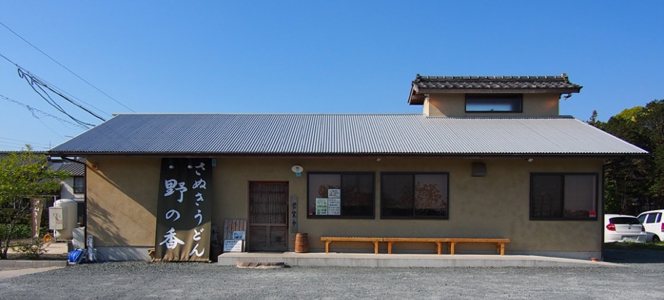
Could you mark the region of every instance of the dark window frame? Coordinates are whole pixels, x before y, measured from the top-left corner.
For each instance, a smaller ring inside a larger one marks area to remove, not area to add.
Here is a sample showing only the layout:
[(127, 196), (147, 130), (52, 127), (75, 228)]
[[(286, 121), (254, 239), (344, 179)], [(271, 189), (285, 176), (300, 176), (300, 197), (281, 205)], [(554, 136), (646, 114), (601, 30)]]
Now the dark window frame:
[[(497, 94), (493, 93), (489, 94), (465, 94), (465, 104), (464, 108), (466, 113), (523, 113), (523, 94)], [(502, 102), (504, 104), (508, 104), (513, 106), (516, 104), (517, 107), (510, 110), (497, 110), (493, 109), (487, 110), (469, 110), (469, 105), (485, 105), (498, 104)]]
[[(650, 224), (659, 223), (658, 219), (659, 220), (661, 220), (661, 213), (654, 212), (656, 213), (651, 213), (647, 214), (645, 219), (643, 223), (646, 224)], [(652, 219), (651, 217), (652, 215)]]
[[(86, 189), (85, 181), (85, 177), (83, 176), (74, 176), (73, 179), (72, 189), (74, 194), (81, 194), (85, 193), (85, 187)], [(82, 181), (82, 185), (77, 185), (77, 179), (81, 180)]]
[[(594, 221), (598, 220), (598, 216), (597, 212), (598, 208), (599, 188), (600, 185), (599, 180), (600, 178), (598, 173), (588, 172), (590, 173), (556, 172), (534, 172), (530, 174), (529, 208), (529, 219), (532, 221)], [(594, 184), (593, 188), (594, 199), (592, 200), (595, 211), (595, 217), (566, 217), (564, 212), (565, 208), (565, 176), (573, 176), (577, 175), (590, 176), (594, 177)], [(537, 217), (533, 216), (534, 194), (534, 182), (533, 178), (536, 176), (560, 176), (562, 181), (560, 193), (561, 197), (561, 217)]]
[[(380, 219), (394, 219), (417, 220), (425, 220), (429, 219), (436, 220), (449, 220), (450, 208), (450, 201), (449, 197), (450, 191), (450, 172), (381, 172), (380, 177), (381, 182), (380, 199)], [(386, 207), (383, 195), (386, 194), (383, 189), (386, 185), (384, 183), (384, 175), (408, 175), (412, 176), (412, 186), (414, 187), (416, 182), (416, 175), (446, 175), (446, 186), (445, 203), (447, 207), (444, 216), (417, 216), (415, 213), (415, 203), (416, 191), (413, 187), (413, 191), (412, 216), (386, 216), (383, 211)]]
[[(375, 185), (376, 176), (375, 172), (326, 172), (307, 172), (307, 192), (306, 196), (307, 214), (307, 219), (375, 219), (376, 211), (376, 183)], [(344, 208), (344, 201), (343, 188), (342, 188), (341, 203), (341, 215), (316, 215), (315, 212), (316, 208), (310, 206), (310, 201), (309, 197), (310, 193), (310, 184), (312, 175), (340, 175), (340, 186), (343, 187), (344, 175), (358, 175), (371, 176), (371, 215), (362, 216), (346, 215), (343, 214)], [(313, 211), (313, 215), (309, 213)]]

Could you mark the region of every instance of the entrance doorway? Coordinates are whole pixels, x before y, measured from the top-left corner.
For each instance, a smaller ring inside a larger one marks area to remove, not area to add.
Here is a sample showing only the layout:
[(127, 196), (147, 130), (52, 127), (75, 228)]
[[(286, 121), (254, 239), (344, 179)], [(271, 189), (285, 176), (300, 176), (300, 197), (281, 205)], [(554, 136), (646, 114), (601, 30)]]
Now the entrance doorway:
[(288, 251), (288, 182), (250, 182), (249, 201), (250, 215), (249, 222), (248, 251)]

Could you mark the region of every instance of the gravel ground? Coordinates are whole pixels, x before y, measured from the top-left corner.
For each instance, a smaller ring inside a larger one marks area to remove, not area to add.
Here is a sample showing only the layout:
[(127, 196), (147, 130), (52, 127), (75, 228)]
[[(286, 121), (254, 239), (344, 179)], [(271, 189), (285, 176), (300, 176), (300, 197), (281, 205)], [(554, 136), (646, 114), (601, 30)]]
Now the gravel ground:
[(380, 268), (298, 267), (275, 269), (243, 269), (203, 263), (163, 263), (129, 262), (98, 264), (85, 264), (41, 273), (22, 276), (0, 281), (0, 299), (139, 299), (150, 298), (173, 299), (345, 299), (359, 298), (368, 299), (552, 299), (655, 299), (664, 299), (664, 252), (648, 250), (629, 251), (621, 250), (607, 250), (606, 261), (617, 262), (627, 267), (591, 268)]

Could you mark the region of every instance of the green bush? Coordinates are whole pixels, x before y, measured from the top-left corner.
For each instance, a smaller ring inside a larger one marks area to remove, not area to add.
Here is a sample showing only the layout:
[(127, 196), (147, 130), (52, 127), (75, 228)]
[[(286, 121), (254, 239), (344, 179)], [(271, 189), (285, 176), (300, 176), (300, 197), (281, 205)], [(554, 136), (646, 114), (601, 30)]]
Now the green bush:
[[(18, 225), (14, 225), (14, 229), (12, 233), (11, 239), (17, 239), (30, 238), (32, 233), (32, 230), (30, 225), (22, 224), (16, 224)], [(6, 238), (8, 231), (9, 224), (0, 224), (0, 239), (2, 239)]]
[(21, 242), (14, 244), (12, 247), (13, 250), (19, 253), (22, 258), (31, 259), (38, 259), (44, 254), (48, 251), (45, 246), (42, 238), (36, 238), (29, 243), (25, 243)]

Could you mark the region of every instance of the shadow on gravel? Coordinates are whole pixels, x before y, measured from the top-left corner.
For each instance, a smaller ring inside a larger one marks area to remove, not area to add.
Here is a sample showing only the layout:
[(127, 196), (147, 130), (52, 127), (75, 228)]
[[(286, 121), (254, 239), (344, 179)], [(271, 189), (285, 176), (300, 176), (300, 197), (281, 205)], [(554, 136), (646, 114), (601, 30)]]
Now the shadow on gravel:
[(664, 263), (664, 251), (657, 250), (635, 249), (625, 250), (609, 249), (605, 249), (604, 256), (604, 262), (623, 263), (645, 264), (650, 263)]

